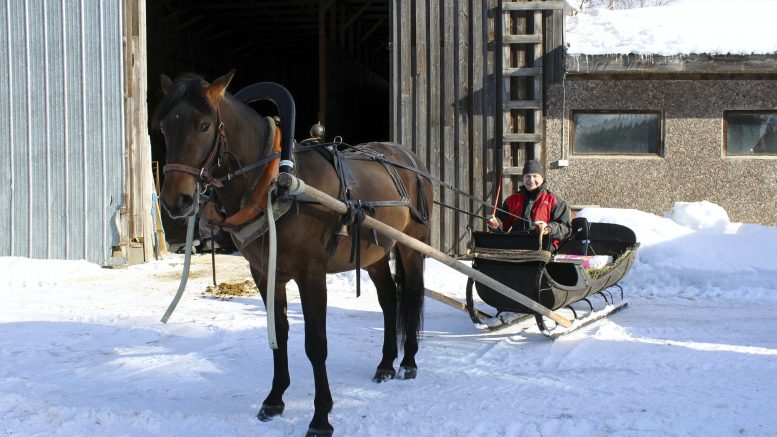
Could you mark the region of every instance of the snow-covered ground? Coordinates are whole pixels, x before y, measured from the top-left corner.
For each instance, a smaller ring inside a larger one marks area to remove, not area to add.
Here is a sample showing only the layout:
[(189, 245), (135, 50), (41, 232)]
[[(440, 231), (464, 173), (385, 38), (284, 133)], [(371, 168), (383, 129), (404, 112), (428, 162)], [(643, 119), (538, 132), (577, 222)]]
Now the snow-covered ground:
[[(382, 319), (373, 288), (365, 281), (360, 299), (355, 298), (353, 272), (329, 277), (329, 376), (335, 403), (330, 420), (340, 436), (734, 436), (777, 436), (777, 228), (729, 222), (725, 211), (710, 202), (679, 204), (665, 218), (635, 210), (589, 209), (582, 211), (590, 220), (621, 223), (634, 229), (642, 245), (637, 263), (623, 282), (630, 308), (554, 342), (545, 338), (529, 323), (490, 333), (475, 329), (465, 314), (428, 298), (424, 336), (418, 357), (419, 373), (415, 380), (373, 384), (370, 379), (380, 356)], [(0, 434), (8, 436), (303, 436), (312, 414), (313, 376), (303, 348), (303, 324), (299, 302), (292, 292), (290, 353), (292, 385), (285, 395), (286, 413), (269, 423), (260, 423), (254, 416), (271, 383), (271, 360), (263, 307), (258, 296), (219, 300), (201, 295), (210, 280), (209, 256), (196, 256), (186, 294), (167, 325), (158, 321), (176, 290), (183, 256), (171, 255), (164, 260), (112, 271), (84, 262), (0, 258)], [(435, 262), (427, 261), (427, 286), (460, 298), (464, 295), (465, 278)], [(245, 264), (239, 256), (218, 256), (219, 281), (235, 281), (249, 277)]]
[[(619, 10), (613, 11), (601, 8), (585, 8), (579, 14), (566, 18), (565, 38), (569, 54), (594, 55), (610, 54), (677, 55), (697, 53), (714, 54), (768, 54), (777, 52), (777, 28), (774, 24), (774, 18), (777, 14), (777, 0), (673, 0), (669, 5)], [(580, 1), (570, 2), (579, 6)]]

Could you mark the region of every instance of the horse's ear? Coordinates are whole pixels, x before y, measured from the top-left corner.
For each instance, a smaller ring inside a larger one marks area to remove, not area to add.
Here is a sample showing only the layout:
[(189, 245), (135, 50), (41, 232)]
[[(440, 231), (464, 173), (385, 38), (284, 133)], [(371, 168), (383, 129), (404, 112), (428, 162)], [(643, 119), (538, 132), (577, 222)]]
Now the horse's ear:
[(161, 84), (162, 92), (166, 95), (168, 94), (172, 86), (172, 81), (167, 75), (163, 74), (161, 76)]
[(223, 97), (227, 87), (231, 81), (235, 74), (236, 70), (232, 69), (231, 71), (220, 77), (216, 79), (207, 87), (206, 92), (209, 99), (212, 103), (217, 104), (219, 100)]

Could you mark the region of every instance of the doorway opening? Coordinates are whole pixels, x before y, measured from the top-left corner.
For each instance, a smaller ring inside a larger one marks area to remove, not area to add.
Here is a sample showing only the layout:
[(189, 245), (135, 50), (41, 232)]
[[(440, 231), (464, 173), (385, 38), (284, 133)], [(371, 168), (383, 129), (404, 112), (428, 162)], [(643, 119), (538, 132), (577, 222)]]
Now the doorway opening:
[[(211, 81), (234, 68), (237, 72), (227, 91), (234, 93), (252, 83), (267, 81), (277, 82), (286, 87), (295, 99), (297, 120), (295, 136), (297, 140), (308, 138), (310, 126), (320, 121), (325, 125), (327, 141), (339, 135), (348, 144), (389, 139), (390, 27), (388, 0), (251, 0), (247, 1), (175, 0), (146, 0), (148, 96), (148, 110), (151, 115), (162, 97), (159, 77), (163, 74), (173, 78), (182, 73), (196, 73)], [(185, 221), (173, 221), (162, 213), (166, 238), (173, 252), (185, 240)], [(155, 174), (162, 183), (164, 175), (156, 173), (165, 163), (164, 140), (158, 132), (150, 131)], [(264, 115), (275, 115), (273, 105), (258, 105), (253, 108)]]

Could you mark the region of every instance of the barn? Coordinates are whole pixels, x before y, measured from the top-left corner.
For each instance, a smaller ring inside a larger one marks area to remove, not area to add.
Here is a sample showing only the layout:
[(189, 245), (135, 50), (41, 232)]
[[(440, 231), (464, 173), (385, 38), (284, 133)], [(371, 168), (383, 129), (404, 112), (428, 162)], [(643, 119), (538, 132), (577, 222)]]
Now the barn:
[[(84, 259), (104, 265), (121, 265), (149, 260), (163, 252), (165, 239), (173, 239), (181, 224), (163, 223), (156, 198), (160, 165), (164, 160), (164, 148), (157, 134), (149, 129), (149, 117), (160, 98), (159, 75), (195, 72), (211, 79), (235, 67), (238, 73), (230, 91), (261, 80), (283, 83), (297, 99), (297, 138), (306, 138), (308, 126), (320, 121), (326, 125), (328, 138), (339, 136), (349, 143), (389, 139), (403, 143), (425, 158), (435, 177), (491, 202), (499, 172), (493, 170), (500, 159), (501, 117), (497, 110), (501, 55), (497, 33), (503, 29), (499, 0), (456, 0), (400, 1), (377, 0), (191, 1), (93, 0), (58, 2), (13, 0), (0, 4), (0, 55), (5, 60), (0, 67), (0, 144), (3, 156), (3, 201), (0, 210), (0, 255), (63, 259)], [(467, 231), (483, 221), (466, 213), (482, 214), (489, 208), (445, 190), (438, 192), (440, 201), (457, 209), (438, 209), (433, 218), (434, 245), (453, 255), (465, 252)], [(514, 43), (531, 48), (541, 47), (542, 36), (518, 37)], [(562, 2), (541, 2), (541, 9), (560, 6)], [(526, 70), (518, 69), (513, 73), (525, 79)]]
[[(213, 2), (202, 0), (88, 0), (61, 2), (11, 0), (0, 4), (0, 86), (0, 148), (3, 157), (0, 256), (87, 260), (104, 265), (123, 265), (153, 259), (165, 250), (165, 242), (181, 238), (183, 226), (161, 215), (156, 198), (165, 146), (148, 121), (160, 97), (159, 76), (195, 72), (210, 80), (234, 68), (238, 71), (229, 91), (260, 81), (277, 81), (288, 88), (297, 101), (296, 139), (306, 139), (310, 125), (322, 121), (329, 139), (339, 136), (351, 144), (373, 140), (394, 140), (418, 153), (438, 180), (470, 196), (437, 186), (432, 245), (451, 255), (465, 255), (471, 229), (483, 229), (483, 217), (492, 211), (494, 201), (517, 189), (524, 160), (541, 159), (554, 189), (576, 207), (595, 205), (665, 211), (675, 201), (711, 200), (726, 208), (734, 220), (774, 225), (775, 179), (774, 154), (769, 137), (747, 149), (756, 135), (764, 136), (775, 108), (775, 60), (772, 54), (667, 56), (570, 54), (565, 46), (565, 27), (572, 9), (563, 1), (541, 0), (254, 0)], [(634, 138), (603, 152), (598, 139), (625, 126)], [(739, 177), (747, 181), (748, 189), (731, 182)], [(275, 108), (257, 106), (256, 111), (271, 113)]]
[(118, 0), (66, 2), (12, 0), (0, 4), (0, 58), (0, 150), (3, 157), (1, 179), (4, 186), (0, 211), (0, 255), (55, 259), (83, 259), (104, 265), (119, 265), (147, 260), (153, 256), (153, 242), (156, 236), (153, 217), (153, 186), (144, 112), (135, 109), (145, 103), (145, 81), (138, 76), (138, 37), (128, 11), (131, 6)]

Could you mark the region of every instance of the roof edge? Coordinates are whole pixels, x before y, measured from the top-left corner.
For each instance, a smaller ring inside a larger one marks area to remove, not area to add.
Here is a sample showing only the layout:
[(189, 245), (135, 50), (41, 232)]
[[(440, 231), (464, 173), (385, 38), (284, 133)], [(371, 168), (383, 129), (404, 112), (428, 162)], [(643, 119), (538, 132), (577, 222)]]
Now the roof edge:
[(587, 55), (581, 54), (571, 55), (567, 54), (565, 58), (566, 72), (568, 76), (590, 76), (609, 75), (628, 76), (663, 75), (667, 74), (675, 76), (696, 75), (752, 76), (777, 75), (777, 53), (771, 54), (737, 55), (690, 54), (666, 56), (660, 55), (615, 54), (611, 55)]

